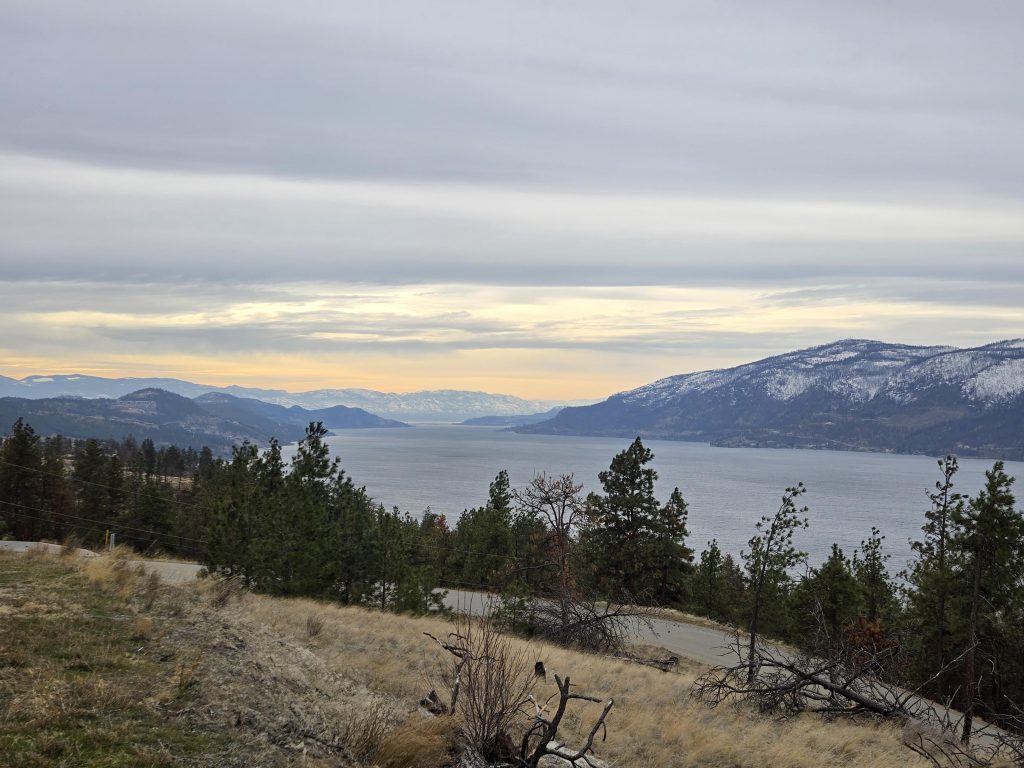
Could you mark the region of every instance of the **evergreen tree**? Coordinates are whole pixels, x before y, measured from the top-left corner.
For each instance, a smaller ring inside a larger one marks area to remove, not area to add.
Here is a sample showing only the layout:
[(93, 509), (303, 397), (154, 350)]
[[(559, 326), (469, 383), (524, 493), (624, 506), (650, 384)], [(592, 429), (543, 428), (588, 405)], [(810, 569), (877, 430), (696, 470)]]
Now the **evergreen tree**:
[[(332, 573), (331, 561), (336, 554), (337, 532), (330, 509), (331, 497), (340, 472), (339, 459), (332, 460), (325, 439), (327, 431), (320, 422), (310, 424), (291, 462), (290, 472), (283, 478), (283, 493), (270, 495), (264, 518), (268, 525), (266, 533), (261, 539), (265, 544), (274, 543), (265, 548), (263, 560), (272, 564), (272, 577), (275, 591), (284, 594), (320, 595), (328, 592)], [(280, 469), (279, 450), (268, 458), (263, 469), (266, 481), (273, 482)]]
[[(826, 646), (839, 635), (843, 628), (851, 625), (857, 618), (862, 606), (862, 588), (853, 572), (852, 564), (837, 544), (833, 543), (829, 557), (819, 568), (811, 570), (810, 574), (795, 588), (793, 595), (795, 607), (793, 614), (799, 619), (792, 634), (802, 645)], [(812, 643), (818, 632), (824, 633), (824, 637), (819, 637)]]
[(956, 521), (964, 517), (964, 496), (954, 490), (954, 480), (959, 468), (956, 457), (948, 456), (937, 461), (943, 479), (935, 482), (935, 491), (928, 494), (931, 503), (922, 529), (923, 539), (910, 543), (916, 557), (905, 577), (911, 586), (908, 594), (909, 606), (916, 630), (911, 636), (915, 653), (911, 655), (917, 662), (917, 677), (922, 680), (929, 680), (936, 670), (940, 671), (932, 689), (925, 692), (944, 702), (955, 683), (945, 669), (951, 657), (950, 613), (958, 591), (957, 570), (952, 543), (959, 533)]
[(651, 553), (651, 565), (657, 570), (657, 599), (660, 605), (678, 604), (684, 599), (686, 576), (691, 572), (694, 555), (693, 550), (686, 546), (688, 511), (688, 506), (678, 487), (673, 490), (668, 502), (657, 510)]
[(718, 621), (731, 624), (738, 620), (739, 608), (744, 598), (744, 583), (742, 571), (729, 554), (723, 554), (716, 539), (712, 539), (700, 556), (699, 562), (692, 576), (692, 604), (696, 612)]
[(433, 591), (436, 585), (428, 559), (420, 547), (419, 524), (407, 514), (403, 515), (397, 507), (388, 513), (380, 506), (378, 513), (377, 535), (378, 539), (377, 558), (380, 568), (380, 574), (376, 584), (377, 594), (375, 601), (380, 609), (417, 614), (439, 609), (442, 605), (441, 596)]
[(153, 439), (147, 438), (142, 441), (140, 452), (141, 454), (141, 468), (143, 473), (148, 477), (154, 475), (157, 469), (157, 455)]
[(246, 443), (233, 448), (231, 462), (219, 466), (211, 462), (207, 473), (197, 474), (198, 491), (196, 505), (206, 519), (206, 531), (204, 536), (203, 559), (209, 569), (224, 576), (239, 577), (251, 586), (258, 588), (270, 579), (270, 568), (258, 561), (260, 535), (267, 533), (261, 517), (267, 503), (271, 500), (266, 492), (267, 484), (262, 476), (264, 465), (255, 446)]
[(61, 539), (69, 531), (74, 529), (76, 523), (71, 516), (74, 510), (74, 497), (72, 488), (69, 486), (65, 461), (65, 442), (59, 435), (45, 440), (43, 447), (43, 465), (41, 499), (41, 507), (49, 513), (49, 523), (43, 535), (48, 538)]
[(516, 578), (516, 568), (513, 556), (511, 494), (507, 472), (502, 470), (489, 487), (488, 502), (485, 506), (464, 511), (457, 524), (452, 538), (454, 574), (461, 585), (487, 589), (501, 589)]
[(339, 468), (329, 495), (327, 521), (330, 539), (321, 555), (325, 560), (327, 577), (332, 585), (327, 595), (350, 604), (358, 604), (369, 598), (375, 582), (379, 577), (379, 564), (375, 559), (374, 551), (377, 522), (373, 505), (363, 488), (355, 486), (352, 480)]
[(148, 476), (141, 478), (132, 478), (126, 493), (127, 504), (120, 517), (122, 524), (120, 538), (139, 551), (164, 550), (169, 548), (173, 514), (173, 492), (168, 485), (152, 476)]
[(861, 590), (868, 623), (875, 624), (886, 618), (891, 618), (895, 608), (895, 591), (890, 580), (886, 564), (891, 556), (883, 551), (884, 537), (877, 528), (872, 526), (870, 538), (862, 541), (859, 551), (854, 553), (853, 564), (853, 572)]
[(779, 508), (773, 516), (763, 516), (756, 526), (758, 534), (749, 540), (749, 550), (740, 553), (744, 561), (750, 599), (748, 674), (748, 682), (752, 681), (756, 670), (756, 658), (755, 649), (765, 607), (784, 585), (788, 578), (788, 570), (806, 558), (806, 553), (797, 550), (792, 543), (794, 531), (808, 527), (808, 521), (803, 515), (808, 511), (806, 506), (798, 510), (796, 506), (796, 499), (807, 491), (802, 482), (794, 487), (787, 488)]
[(108, 486), (109, 476), (109, 466), (108, 459), (99, 441), (94, 439), (87, 439), (74, 458), (72, 477), (76, 488), (78, 516), (90, 520), (93, 526), (89, 539), (102, 541), (106, 532), (114, 523), (114, 510)]
[(612, 597), (638, 600), (656, 593), (656, 580), (652, 578), (648, 563), (659, 522), (659, 504), (654, 495), (654, 484), (657, 478), (656, 470), (647, 466), (654, 454), (637, 437), (631, 445), (612, 459), (609, 469), (598, 473), (605, 495), (591, 494), (588, 500), (590, 524), (587, 533), (587, 541), (598, 584)]
[(17, 540), (37, 541), (49, 522), (47, 512), (43, 507), (43, 458), (38, 437), (30, 426), (20, 418), (12, 426), (10, 435), (6, 437), (0, 450), (0, 504), (6, 524)]
[[(963, 718), (962, 743), (969, 744), (974, 716), (980, 705), (990, 711), (1003, 705), (1003, 673), (999, 650), (1006, 642), (1001, 635), (1008, 630), (1014, 633), (1015, 645), (1020, 646), (1020, 628), (1007, 627), (1003, 620), (1012, 610), (1021, 593), (1021, 584), (1024, 579), (1024, 518), (1014, 509), (1015, 499), (1011, 489), (1014, 479), (1007, 476), (1000, 460), (986, 474), (986, 485), (966, 507), (955, 512), (953, 522), (960, 528), (954, 542), (969, 584), (966, 605), (967, 644), (963, 668), (962, 703)], [(981, 668), (989, 670), (985, 684), (981, 680)]]

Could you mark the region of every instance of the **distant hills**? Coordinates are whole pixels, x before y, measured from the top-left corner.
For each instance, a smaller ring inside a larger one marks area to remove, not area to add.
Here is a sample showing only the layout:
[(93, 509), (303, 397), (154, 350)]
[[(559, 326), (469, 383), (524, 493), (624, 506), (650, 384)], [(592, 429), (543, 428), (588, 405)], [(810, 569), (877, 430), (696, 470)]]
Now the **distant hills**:
[(150, 438), (156, 443), (198, 447), (206, 444), (221, 453), (246, 440), (265, 445), (273, 436), (286, 444), (302, 437), (309, 422), (320, 421), (331, 430), (377, 427), (405, 427), (405, 423), (376, 416), (361, 409), (336, 406), (320, 409), (306, 409), (296, 406), (287, 407), (217, 392), (190, 398), (158, 388), (149, 387), (115, 398), (55, 397), (34, 399), (5, 397), (0, 399), (0, 430), (5, 431), (21, 416), (40, 434), (57, 434), (78, 438), (122, 438), (131, 433), (139, 440)]
[(472, 426), (514, 427), (530, 425), (551, 419), (561, 411), (563, 407), (556, 407), (541, 413), (518, 415), (495, 415), (472, 418), (461, 422), (463, 425)]
[(865, 340), (845, 340), (768, 358), (732, 368), (671, 376), (589, 406), (565, 408), (549, 420), (520, 427), (516, 431), (527, 433), (629, 437), (639, 435), (656, 438), (702, 441), (724, 446), (824, 448), (990, 457), (1024, 461), (1024, 340), (1017, 339), (969, 349), (905, 346)]
[(30, 376), (20, 380), (0, 376), (0, 430), (22, 415), (42, 434), (60, 433), (72, 437), (149, 437), (157, 442), (225, 449), (244, 440), (264, 444), (272, 435), (285, 443), (299, 438), (309, 421), (321, 421), (330, 429), (406, 426), (405, 421), (451, 422), (511, 428), (526, 433), (628, 437), (636, 436), (708, 442), (718, 446), (794, 447), (962, 455), (1024, 460), (1024, 340), (1018, 339), (967, 349), (899, 345), (867, 340), (846, 340), (775, 356), (737, 367), (671, 376), (592, 405), (563, 407), (564, 403), (525, 400), (511, 396), (456, 390), (426, 391), (402, 394), (359, 389), (326, 389), (297, 393), (270, 389), (207, 386), (177, 379), (107, 378), (80, 375)]
[(0, 397), (13, 397), (33, 399), (61, 397), (116, 398), (144, 389), (157, 388), (189, 398), (215, 392), (286, 406), (299, 406), (306, 409), (317, 410), (340, 405), (362, 409), (386, 418), (404, 421), (444, 422), (456, 423), (477, 417), (533, 414), (569, 404), (577, 405), (590, 401), (546, 401), (526, 400), (509, 395), (459, 390), (432, 390), (407, 393), (390, 393), (358, 388), (338, 389), (322, 389), (296, 393), (275, 389), (204, 385), (173, 378), (108, 378), (75, 374), (71, 375), (38, 375), (17, 379), (0, 376)]

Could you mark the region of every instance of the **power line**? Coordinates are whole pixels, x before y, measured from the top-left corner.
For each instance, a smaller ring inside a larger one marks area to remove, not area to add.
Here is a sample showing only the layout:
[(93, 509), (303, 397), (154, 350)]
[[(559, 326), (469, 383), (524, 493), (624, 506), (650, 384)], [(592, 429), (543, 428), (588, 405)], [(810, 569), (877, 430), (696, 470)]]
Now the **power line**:
[[(42, 474), (72, 483), (100, 488), (110, 491), (121, 491), (124, 489), (110, 485), (82, 479), (57, 473), (34, 467), (17, 464), (0, 458), (0, 464)], [(193, 502), (186, 502), (180, 499), (156, 496), (152, 494), (140, 493), (136, 491), (136, 495), (146, 498), (174, 503), (186, 507), (193, 507), (197, 505)]]
[[(120, 530), (149, 534), (155, 536), (167, 537), (181, 541), (188, 541), (201, 544), (202, 540), (162, 531), (158, 531), (126, 525), (116, 521), (103, 521), (53, 510), (49, 510), (0, 499), (0, 504), (34, 512), (49, 516), (55, 516), (94, 524), (100, 526), (104, 529), (113, 528)], [(42, 516), (33, 519), (46, 520)], [(28, 517), (34, 517), (30, 515), (22, 515)]]

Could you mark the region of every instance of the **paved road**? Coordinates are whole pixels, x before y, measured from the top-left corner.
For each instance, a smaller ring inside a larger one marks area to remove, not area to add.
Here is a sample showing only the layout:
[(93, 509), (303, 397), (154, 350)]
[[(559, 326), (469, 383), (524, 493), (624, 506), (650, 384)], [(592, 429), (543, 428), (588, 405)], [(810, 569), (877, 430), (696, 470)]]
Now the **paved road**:
[[(663, 619), (654, 619), (651, 628), (641, 627), (635, 638), (637, 642), (661, 647), (676, 655), (710, 666), (732, 662), (726, 656), (727, 646), (732, 642), (732, 636), (725, 632), (694, 624)], [(457, 611), (479, 614), (486, 612), (494, 597), (483, 593), (466, 592), (459, 590), (448, 590), (445, 600), (446, 606)]]
[[(130, 560), (130, 564), (143, 566), (148, 572), (157, 572), (165, 582), (177, 584), (184, 583), (194, 580), (203, 566), (194, 563), (186, 562), (155, 560)], [(59, 554), (64, 550), (63, 546), (42, 542), (10, 541), (0, 541), (0, 550), (4, 550), (22, 553), (32, 550), (40, 550), (52, 554)], [(96, 552), (81, 548), (76, 550), (80, 556), (89, 557), (94, 557), (98, 556)]]
[[(0, 550), (4, 550), (22, 553), (32, 550), (39, 550), (51, 554), (61, 554), (65, 548), (59, 545), (42, 542), (12, 541), (0, 541)], [(76, 550), (78, 555), (88, 557), (95, 557), (96, 553), (90, 550), (80, 548)]]

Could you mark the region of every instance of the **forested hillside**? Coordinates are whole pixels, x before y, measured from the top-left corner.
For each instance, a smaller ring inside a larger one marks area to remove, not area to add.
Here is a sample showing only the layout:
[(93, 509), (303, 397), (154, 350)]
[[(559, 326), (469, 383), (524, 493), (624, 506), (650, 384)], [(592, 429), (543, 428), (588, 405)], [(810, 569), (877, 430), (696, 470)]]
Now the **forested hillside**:
[(40, 433), (79, 439), (92, 438), (122, 440), (129, 435), (138, 440), (151, 440), (160, 445), (194, 446), (207, 445), (219, 454), (228, 454), (233, 446), (247, 441), (265, 446), (274, 437), (289, 443), (301, 438), (307, 425), (312, 421), (322, 422), (330, 429), (345, 429), (406, 427), (404, 423), (376, 416), (360, 409), (341, 406), (310, 410), (296, 406), (288, 407), (221, 393), (208, 393), (192, 399), (157, 388), (148, 388), (126, 394), (116, 399), (68, 397), (34, 399), (0, 398), (0, 423), (11, 423), (18, 418), (28, 419)]

